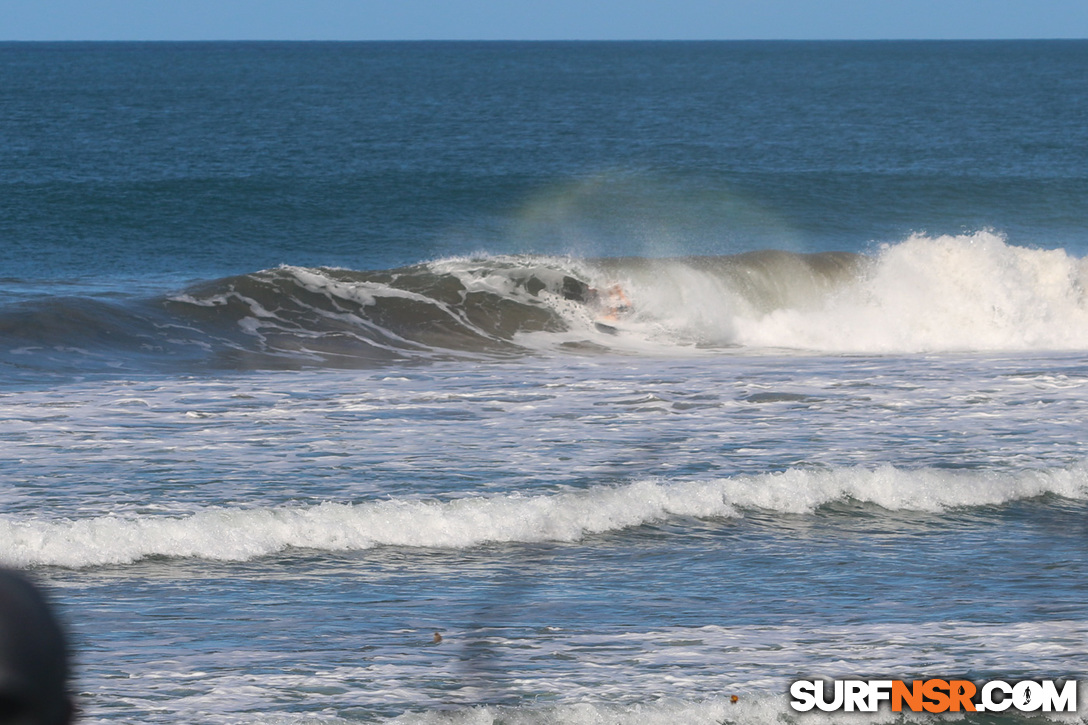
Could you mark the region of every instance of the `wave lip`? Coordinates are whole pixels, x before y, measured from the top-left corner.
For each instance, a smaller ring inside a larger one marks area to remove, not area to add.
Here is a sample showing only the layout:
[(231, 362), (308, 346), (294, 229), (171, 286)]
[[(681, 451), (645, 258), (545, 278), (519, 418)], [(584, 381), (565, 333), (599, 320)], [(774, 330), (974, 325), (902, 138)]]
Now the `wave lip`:
[(874, 352), (1075, 350), (1088, 348), (1088, 263), (1061, 250), (1029, 249), (1008, 244), (1004, 238), (990, 231), (968, 235), (931, 238), (917, 234), (898, 244), (884, 246), (860, 276), (831, 295), (808, 306), (778, 309), (766, 315), (737, 321), (739, 343), (752, 346), (780, 346), (829, 351)]
[(718, 257), (585, 259), (531, 256), (488, 256), (440, 260), (396, 269), (371, 271), (286, 266), (204, 283), (169, 297), (119, 304), (71, 298), (49, 298), (0, 308), (0, 360), (15, 366), (154, 366), (231, 368), (366, 367), (421, 361), (506, 358), (536, 353), (617, 351), (647, 355), (713, 354), (786, 349), (814, 353), (911, 353), (966, 351), (1088, 350), (1088, 262), (1061, 251), (1018, 248), (991, 231), (952, 237), (913, 236), (870, 256), (841, 252), (802, 254), (770, 250)]
[(490, 543), (574, 542), (595, 534), (614, 532), (674, 517), (712, 518), (741, 516), (747, 508), (786, 514), (806, 514), (828, 504), (852, 500), (894, 511), (908, 510), (938, 513), (952, 508), (990, 506), (1048, 494), (1080, 500), (1088, 499), (1088, 464), (1066, 468), (1004, 473), (934, 469), (904, 470), (885, 465), (877, 469), (849, 468), (816, 471), (795, 469), (780, 473), (700, 481), (639, 480), (622, 486), (599, 486), (585, 490), (530, 496), (512, 494), (447, 501), (399, 500), (353, 504), (328, 502), (313, 506), (252, 509), (206, 509), (187, 516), (106, 516), (72, 521), (10, 516), (0, 519), (0, 560), (10, 565), (80, 567), (126, 564), (156, 555), (242, 562), (293, 548), (345, 551), (387, 546), (463, 549)]

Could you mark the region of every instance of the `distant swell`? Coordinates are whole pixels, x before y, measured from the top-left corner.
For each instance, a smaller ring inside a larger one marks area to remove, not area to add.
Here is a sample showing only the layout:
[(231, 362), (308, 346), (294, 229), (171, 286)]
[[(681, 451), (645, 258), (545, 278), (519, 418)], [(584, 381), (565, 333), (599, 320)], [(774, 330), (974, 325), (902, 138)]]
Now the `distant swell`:
[(355, 504), (325, 503), (316, 506), (251, 509), (208, 509), (183, 517), (155, 516), (107, 516), (75, 520), (59, 520), (30, 516), (7, 516), (0, 519), (0, 561), (15, 566), (48, 565), (75, 567), (128, 563), (155, 556), (243, 561), (293, 548), (333, 551), (361, 550), (381, 546), (463, 549), (489, 543), (574, 542), (591, 535), (618, 531), (675, 517), (713, 518), (741, 516), (745, 510), (759, 509), (784, 514), (806, 514), (831, 503), (855, 501), (893, 510), (941, 512), (951, 508), (990, 506), (1047, 494), (1082, 500), (1088, 497), (1088, 465), (1070, 468), (1010, 473), (948, 471), (935, 469), (903, 470), (887, 466), (875, 469), (851, 468), (824, 471), (792, 470), (786, 472), (703, 481), (671, 482), (644, 479), (627, 485), (534, 496), (514, 494), (449, 501), (397, 500)]
[(34, 368), (195, 368), (366, 367), (398, 362), (518, 356), (530, 353), (622, 351), (629, 354), (676, 354), (776, 350), (860, 353), (966, 351), (1088, 350), (1088, 264), (1061, 251), (1018, 248), (991, 232), (953, 237), (915, 236), (869, 256), (844, 253), (800, 254), (771, 250), (730, 256), (659, 259), (635, 258), (580, 260), (554, 257), (504, 256), (447, 259), (391, 270), (368, 271), (284, 267), (208, 282), (160, 299), (122, 303), (59, 297), (8, 305), (0, 311), (0, 362)]

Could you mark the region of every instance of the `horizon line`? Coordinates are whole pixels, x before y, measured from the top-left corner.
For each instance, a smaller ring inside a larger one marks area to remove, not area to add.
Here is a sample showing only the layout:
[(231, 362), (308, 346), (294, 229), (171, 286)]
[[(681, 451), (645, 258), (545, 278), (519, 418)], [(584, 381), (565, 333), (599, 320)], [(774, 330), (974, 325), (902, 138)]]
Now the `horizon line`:
[(356, 38), (352, 39), (334, 38), (148, 38), (144, 39), (124, 38), (68, 38), (0, 39), (0, 44), (29, 43), (730, 43), (793, 42), (814, 43), (833, 42), (862, 43), (903, 42), (1068, 42), (1087, 41), (1086, 37), (1047, 36), (1043, 37), (966, 37), (854, 38), (850, 37), (836, 38), (592, 38)]

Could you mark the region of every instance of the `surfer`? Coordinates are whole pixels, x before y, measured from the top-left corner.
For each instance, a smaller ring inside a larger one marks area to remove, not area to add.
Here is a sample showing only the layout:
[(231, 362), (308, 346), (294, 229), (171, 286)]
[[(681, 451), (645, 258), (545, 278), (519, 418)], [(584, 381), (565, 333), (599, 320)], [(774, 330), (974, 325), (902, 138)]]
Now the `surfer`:
[(614, 323), (627, 314), (632, 310), (632, 305), (630, 300), (618, 283), (610, 286), (604, 296), (604, 301), (602, 306), (605, 311), (601, 318), (604, 321), (608, 323)]
[(583, 282), (572, 277), (567, 276), (563, 278), (562, 294), (565, 299), (577, 301), (595, 309), (599, 312), (599, 321), (612, 325), (633, 310), (632, 303), (620, 284), (616, 283), (611, 285), (603, 292)]

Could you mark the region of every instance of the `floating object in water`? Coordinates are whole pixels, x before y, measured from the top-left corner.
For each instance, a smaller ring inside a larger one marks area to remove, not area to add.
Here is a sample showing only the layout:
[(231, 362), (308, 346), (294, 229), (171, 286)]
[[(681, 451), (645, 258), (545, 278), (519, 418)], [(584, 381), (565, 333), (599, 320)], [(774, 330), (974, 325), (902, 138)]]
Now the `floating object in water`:
[(603, 322), (595, 322), (594, 324), (596, 329), (600, 332), (607, 334), (615, 335), (618, 334), (619, 329), (615, 326), (607, 324)]

